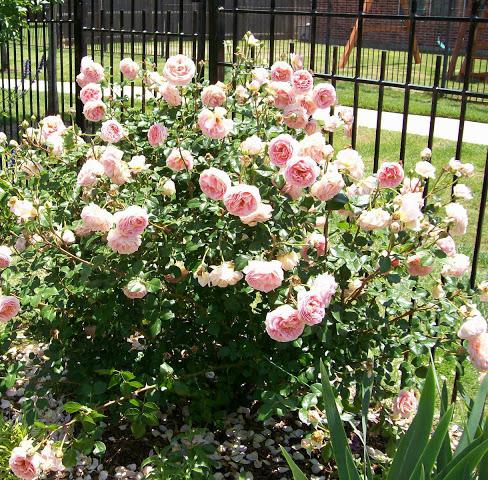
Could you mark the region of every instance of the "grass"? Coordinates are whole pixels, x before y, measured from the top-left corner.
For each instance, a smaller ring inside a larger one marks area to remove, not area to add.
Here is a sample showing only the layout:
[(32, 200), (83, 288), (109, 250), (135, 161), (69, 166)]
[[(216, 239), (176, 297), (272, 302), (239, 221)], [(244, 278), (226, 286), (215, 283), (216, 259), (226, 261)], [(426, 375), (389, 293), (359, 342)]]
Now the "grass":
[(27, 429), (19, 423), (4, 420), (0, 413), (0, 478), (3, 480), (18, 480), (18, 478), (10, 472), (9, 461), (10, 455), (12, 450), (19, 445), (22, 440), (27, 434)]
[[(27, 39), (24, 33), (23, 48), (11, 46), (9, 67), (11, 78), (21, 78), (26, 59), (30, 60), (33, 79), (45, 49), (41, 29), (37, 31), (37, 49), (35, 42), (35, 29), (31, 33), (31, 50), (27, 45)], [(388, 51), (385, 75), (385, 80), (404, 83), (407, 67), (407, 53), (403, 51)], [(433, 84), (436, 54), (422, 53), (422, 64), (413, 64), (412, 75), (412, 83), (429, 86)], [(361, 78), (379, 80), (380, 62), (380, 49), (364, 48), (361, 57)], [(310, 62), (310, 43), (290, 40), (275, 40), (274, 59), (287, 59), (293, 42), (295, 52), (302, 54), (306, 67)], [(57, 81), (68, 82), (74, 75), (74, 55), (69, 55), (69, 45), (65, 43), (63, 48), (58, 49), (57, 66)], [(425, 92), (411, 91), (410, 100), (410, 114), (430, 115), (431, 94)], [(404, 98), (404, 89), (385, 87), (384, 111), (403, 112)], [(461, 103), (458, 98), (450, 96), (439, 97), (437, 116), (459, 118)], [(326, 44), (316, 44), (315, 73), (330, 72), (331, 56), (332, 47), (328, 50)], [(359, 104), (362, 108), (377, 109), (377, 86), (360, 84)], [(488, 109), (484, 103), (470, 101), (466, 117), (467, 121), (488, 122)], [(178, 41), (165, 42), (164, 35), (157, 45), (158, 66), (163, 63), (164, 57), (178, 53), (180, 46)], [(352, 81), (338, 81), (337, 87), (340, 102), (345, 105), (353, 105), (354, 85)], [(116, 41), (113, 45), (113, 54), (114, 68), (117, 72), (119, 58), (131, 55), (130, 36), (126, 36), (123, 43)], [(93, 49), (89, 42), (87, 53), (108, 67), (110, 63), (110, 49), (107, 45), (104, 52), (97, 43)], [(354, 79), (356, 54), (354, 50), (347, 65), (337, 73)], [(257, 61), (267, 65), (269, 58), (269, 41), (264, 41), (263, 46), (257, 54)], [(153, 39), (148, 35), (146, 46), (146, 58), (153, 61), (155, 51)], [(478, 72), (488, 71), (488, 59), (476, 59), (473, 71)], [(182, 44), (182, 52), (191, 56), (195, 49), (196, 43), (185, 40)], [(134, 58), (142, 63), (142, 42), (134, 43)], [(486, 88), (484, 83), (471, 82), (470, 89), (474, 91), (485, 92)], [(457, 89), (462, 88), (462, 83), (455, 80), (448, 80), (445, 87)], [(45, 69), (39, 69), (39, 79), (44, 80), (47, 75)], [(226, 52), (226, 61), (232, 61), (231, 51)], [(344, 46), (338, 46), (339, 59)], [(458, 68), (462, 61), (461, 57), (458, 61)], [(107, 35), (104, 42), (110, 42)], [(7, 82), (7, 73), (3, 74)], [(13, 55), (14, 49), (16, 53), (15, 60)]]

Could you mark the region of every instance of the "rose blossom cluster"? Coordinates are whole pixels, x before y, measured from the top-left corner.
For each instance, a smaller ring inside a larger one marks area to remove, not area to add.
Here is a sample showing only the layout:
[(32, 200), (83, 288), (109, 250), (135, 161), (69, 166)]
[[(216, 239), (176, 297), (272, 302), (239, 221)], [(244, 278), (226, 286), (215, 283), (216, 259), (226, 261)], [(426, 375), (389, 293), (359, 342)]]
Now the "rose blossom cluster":
[(469, 305), (460, 312), (466, 317), (458, 332), (458, 337), (467, 342), (467, 349), (470, 360), (475, 368), (480, 372), (484, 372), (488, 371), (488, 334), (487, 323), (485, 319), (474, 305)]
[(80, 95), (81, 100), (84, 104), (83, 113), (86, 119), (93, 122), (98, 122), (104, 119), (107, 108), (102, 99), (103, 93), (100, 84), (105, 79), (104, 69), (102, 65), (93, 61), (91, 57), (86, 56), (81, 61), (80, 73), (76, 76), (76, 81), (81, 88)]
[(54, 445), (53, 442), (48, 442), (39, 452), (39, 447), (34, 447), (32, 439), (26, 439), (21, 442), (19, 446), (13, 449), (9, 461), (9, 466), (13, 473), (19, 478), (23, 480), (36, 480), (43, 475), (47, 475), (51, 473), (64, 472), (65, 468), (62, 462), (63, 454), (61, 448)]

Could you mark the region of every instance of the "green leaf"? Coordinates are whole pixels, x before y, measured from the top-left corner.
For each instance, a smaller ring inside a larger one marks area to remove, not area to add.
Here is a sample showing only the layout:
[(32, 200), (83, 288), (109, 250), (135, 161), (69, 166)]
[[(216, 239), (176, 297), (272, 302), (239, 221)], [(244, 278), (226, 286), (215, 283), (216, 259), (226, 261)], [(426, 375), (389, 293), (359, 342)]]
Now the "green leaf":
[(361, 418), (363, 439), (363, 452), (365, 475), (368, 479), (371, 479), (372, 472), (371, 471), (370, 461), (367, 448), (367, 419), (370, 402), (372, 394), (372, 389), (374, 381), (374, 374), (370, 371), (366, 371), (363, 377), (362, 386), (362, 395), (361, 414)]
[(76, 402), (66, 402), (63, 407), (66, 412), (71, 414), (80, 411), (83, 406), (80, 404)]
[(132, 423), (131, 424), (131, 430), (135, 438), (141, 438), (145, 435), (146, 429), (145, 424), (141, 421), (138, 420)]
[(320, 360), (320, 366), (322, 385), (324, 408), (326, 412), (328, 425), (331, 437), (331, 441), (335, 460), (338, 466), (339, 476), (340, 480), (360, 480), (359, 474), (354, 464), (353, 458), (341, 419), (337, 408), (334, 394), (324, 364)]
[(103, 455), (106, 451), (106, 445), (101, 441), (96, 441), (94, 445), (93, 454), (99, 456)]
[[(451, 468), (447, 467), (447, 473), (443, 475), (442, 471), (440, 475), (436, 476), (434, 480), (457, 480), (464, 479), (466, 473), (471, 473), (476, 467), (484, 456), (488, 451), (488, 440), (486, 440), (474, 448), (470, 449), (469, 453), (463, 455), (461, 461), (456, 461), (459, 457), (454, 457), (453, 462), (454, 462)], [(484, 480), (480, 475), (479, 479)]]
[(391, 270), (392, 265), (391, 260), (389, 257), (385, 256), (380, 256), (379, 261), (380, 272), (383, 273), (385, 273)]
[(63, 465), (67, 468), (71, 468), (75, 466), (77, 462), (77, 454), (75, 449), (73, 448), (69, 448), (63, 453), (63, 457), (62, 459)]
[(149, 327), (149, 331), (152, 337), (156, 337), (161, 331), (162, 325), (161, 319), (159, 318), (158, 318), (154, 320)]
[[(442, 446), (437, 459), (437, 468), (439, 472), (451, 461), (452, 457), (452, 453), (449, 436), (447, 434), (443, 442)], [(442, 388), (441, 396), (440, 415), (443, 416), (447, 412), (449, 400), (448, 399), (448, 393), (446, 381), (444, 381)]]
[(435, 382), (433, 370), (434, 369), (430, 368), (426, 379), (420, 400), (417, 413), (410, 427), (405, 435), (401, 439), (389, 472), (388, 480), (408, 480), (412, 474), (418, 461), (427, 445), (432, 427), (435, 404)]
[[(487, 452), (481, 460), (479, 466), (479, 479), (483, 479), (488, 478), (488, 454)], [(488, 439), (488, 421), (485, 420), (484, 431), (484, 437)]]
[(467, 424), (457, 447), (454, 453), (455, 458), (468, 444), (470, 439), (474, 439), (482, 417), (488, 391), (488, 376), (486, 376), (481, 384), (477, 395), (472, 407)]
[(296, 464), (292, 458), (284, 448), (280, 445), (280, 450), (281, 448), (282, 453), (286, 460), (292, 472), (294, 480), (307, 480), (307, 478), (303, 472), (301, 470)]
[(326, 206), (327, 210), (339, 210), (343, 208), (348, 202), (349, 201), (348, 197), (344, 194), (343, 193), (339, 193), (330, 200), (326, 202)]

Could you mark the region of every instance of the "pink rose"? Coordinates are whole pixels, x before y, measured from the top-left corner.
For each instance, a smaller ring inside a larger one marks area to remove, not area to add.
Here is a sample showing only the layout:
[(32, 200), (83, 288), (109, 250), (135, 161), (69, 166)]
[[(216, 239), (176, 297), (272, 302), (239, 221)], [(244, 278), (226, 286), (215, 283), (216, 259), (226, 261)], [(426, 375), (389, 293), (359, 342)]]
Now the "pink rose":
[(303, 258), (307, 260), (309, 259), (308, 255), (308, 251), (311, 246), (313, 248), (317, 256), (324, 256), (327, 244), (327, 241), (324, 235), (317, 232), (313, 232), (306, 240), (306, 245), (302, 248), (301, 253)]
[(476, 316), (469, 317), (465, 320), (458, 331), (457, 336), (462, 339), (469, 339), (480, 335), (487, 332), (487, 323), (485, 319), (480, 315), (474, 315)]
[(407, 269), (408, 273), (412, 276), (425, 276), (430, 274), (433, 269), (433, 265), (423, 265), (422, 262), (425, 257), (426, 259), (426, 254), (415, 254), (407, 258)]
[(123, 76), (129, 80), (134, 81), (137, 77), (140, 69), (138, 64), (130, 58), (125, 58), (120, 61), (119, 67)]
[(342, 175), (338, 172), (336, 167), (332, 164), (329, 164), (327, 170), (326, 174), (317, 182), (312, 185), (311, 192), (312, 196), (316, 198), (321, 201), (327, 201), (331, 199), (339, 193), (345, 185)]
[(79, 73), (75, 78), (77, 84), (78, 84), (81, 89), (90, 83), (84, 75), (85, 74)]
[(81, 186), (87, 187), (94, 186), (98, 181), (99, 177), (104, 174), (104, 168), (102, 164), (98, 161), (93, 159), (89, 159), (83, 165), (78, 174), (77, 179), (77, 184)]
[(250, 286), (256, 290), (267, 293), (279, 287), (282, 283), (284, 278), (284, 274), (281, 263), (277, 260), (267, 261), (261, 261), (251, 260), (244, 269), (245, 279), (249, 286)]
[(108, 232), (113, 224), (113, 216), (106, 210), (93, 203), (91, 203), (83, 208), (81, 213), (81, 217), (87, 229), (91, 231)]
[(149, 128), (147, 136), (149, 142), (152, 147), (157, 147), (163, 144), (168, 136), (168, 130), (163, 124), (159, 123), (155, 123)]
[(102, 90), (99, 84), (93, 83), (89, 83), (82, 88), (80, 92), (80, 98), (83, 104), (85, 104), (91, 101), (98, 101), (102, 100), (103, 95)]
[(308, 121), (304, 129), (306, 134), (308, 135), (312, 135), (318, 131), (318, 124), (316, 120), (313, 119)]
[(164, 82), (159, 88), (159, 93), (164, 100), (171, 106), (174, 107), (180, 106), (182, 102), (182, 98), (177, 87), (168, 82)]
[(409, 418), (417, 409), (417, 400), (414, 392), (402, 390), (395, 399), (393, 403), (393, 412), (394, 416), (399, 416), (403, 418)]
[(310, 94), (307, 94), (297, 97), (297, 102), (300, 106), (304, 108), (309, 116), (314, 114), (313, 113), (317, 110), (317, 106), (314, 101), (314, 100)]
[(166, 160), (166, 164), (172, 171), (177, 172), (185, 169), (192, 170), (193, 166), (193, 157), (191, 153), (187, 150), (180, 148), (173, 148)]
[(276, 61), (271, 67), (271, 78), (273, 81), (284, 82), (289, 82), (293, 73), (293, 69), (287, 62), (281, 61)]
[(284, 169), (284, 176), (288, 184), (303, 188), (311, 186), (316, 180), (320, 172), (320, 169), (315, 161), (309, 157), (297, 157), (290, 160), (286, 165)]
[(95, 101), (90, 101), (85, 104), (83, 109), (83, 113), (86, 119), (93, 122), (98, 122), (104, 119), (106, 112), (106, 105), (100, 100), (93, 100)]
[(270, 158), (272, 164), (279, 167), (283, 167), (292, 157), (298, 153), (298, 142), (294, 138), (287, 134), (281, 134), (276, 137), (269, 142), (268, 150), (268, 154)]
[(104, 78), (104, 69), (102, 65), (93, 61), (90, 57), (84, 57), (81, 61), (81, 73), (86, 80), (90, 83), (100, 83)]
[(319, 109), (324, 109), (328, 108), (332, 106), (336, 103), (336, 90), (331, 84), (327, 83), (320, 83), (314, 87), (312, 95), (313, 100)]
[(60, 134), (66, 130), (66, 126), (65, 126), (63, 121), (59, 115), (52, 115), (44, 118), (40, 121), (40, 131), (41, 137), (43, 141), (47, 141), (51, 137), (55, 136), (60, 137)]
[(321, 163), (325, 160), (328, 153), (328, 146), (323, 135), (319, 131), (317, 133), (307, 136), (300, 142), (299, 147), (299, 155), (302, 156), (310, 157), (316, 161), (317, 163)]
[(169, 57), (167, 60), (163, 70), (163, 75), (167, 80), (175, 85), (184, 86), (190, 83), (195, 73), (196, 68), (194, 62), (188, 57), (181, 54)]
[(485, 332), (475, 337), (469, 338), (467, 349), (469, 354), (470, 360), (475, 368), (479, 371), (484, 372), (488, 371), (488, 333)]
[(250, 226), (255, 226), (259, 223), (265, 222), (271, 218), (273, 209), (271, 206), (272, 205), (261, 203), (255, 211), (249, 215), (241, 217), (240, 218), (243, 223)]
[(294, 103), (295, 100), (295, 96), (291, 85), (285, 82), (273, 82), (270, 86), (274, 100), (274, 104), (277, 108), (282, 109)]
[(297, 129), (301, 129), (305, 128), (308, 122), (309, 116), (304, 108), (297, 104), (292, 104), (285, 107), (283, 113), (283, 120), (286, 125), (291, 128)]
[(199, 180), (199, 184), (202, 191), (205, 195), (214, 200), (222, 200), (226, 192), (231, 185), (231, 181), (227, 173), (214, 167), (204, 170), (201, 174)]
[(303, 188), (298, 186), (292, 185), (285, 183), (285, 184), (281, 190), (282, 193), (288, 195), (291, 199), (296, 200), (300, 198), (302, 196), (303, 192)]
[(461, 205), (457, 203), (450, 203), (445, 207), (446, 213), (448, 218), (447, 219), (451, 227), (450, 231), (455, 235), (463, 235), (466, 233), (468, 224), (468, 215), (466, 209)]
[(111, 119), (102, 123), (100, 136), (102, 140), (112, 144), (116, 143), (123, 139), (126, 135), (126, 132), (120, 123), (117, 120)]
[(447, 258), (442, 270), (442, 275), (450, 277), (459, 277), (468, 271), (470, 265), (470, 261), (469, 257), (463, 254), (457, 253)]
[(293, 69), (294, 70), (302, 70), (303, 68), (303, 60), (301, 54), (291, 53), (290, 56), (290, 62)]
[(42, 471), (46, 473), (51, 472), (62, 472), (66, 470), (62, 462), (63, 457), (63, 453), (61, 447), (53, 448), (53, 442), (49, 441), (42, 450), (40, 455), (41, 459), (41, 467)]
[(0, 246), (0, 269), (6, 268), (10, 266), (12, 261), (12, 252), (10, 248), (6, 246)]
[(20, 311), (20, 303), (18, 299), (14, 296), (0, 296), (0, 322), (6, 322), (16, 316)]
[(456, 247), (455, 242), (451, 236), (446, 236), (448, 237), (441, 238), (437, 240), (436, 244), (440, 250), (444, 252), (447, 256), (452, 256), (456, 254)]
[(40, 469), (41, 458), (39, 454), (35, 453), (33, 455), (29, 455), (25, 448), (21, 447), (15, 447), (12, 451), (9, 461), (9, 466), (13, 473), (19, 478), (25, 480), (35, 480), (41, 472)]
[(305, 70), (298, 70), (293, 73), (291, 80), (293, 87), (294, 91), (298, 94), (302, 94), (307, 93), (311, 91), (313, 87), (313, 77), (309, 71)]
[(303, 332), (304, 328), (304, 323), (300, 318), (297, 310), (288, 305), (282, 305), (267, 314), (265, 322), (266, 330), (269, 336), (274, 340), (280, 342), (287, 342), (296, 340)]
[(325, 315), (325, 307), (321, 295), (316, 291), (312, 290), (310, 291), (300, 291), (297, 298), (298, 308), (298, 312), (301, 320), (307, 325), (315, 325), (321, 323)]
[(214, 139), (221, 139), (229, 134), (233, 127), (233, 120), (226, 118), (226, 110), (220, 107), (216, 107), (214, 111), (205, 108), (198, 114), (198, 124), (203, 134), (208, 137)]
[(391, 221), (391, 215), (385, 210), (381, 208), (375, 208), (370, 210), (363, 210), (357, 221), (357, 225), (362, 229), (366, 231), (372, 231), (382, 229), (388, 227)]
[(202, 90), (201, 97), (202, 103), (206, 106), (212, 108), (218, 107), (224, 104), (226, 99), (226, 95), (224, 89), (219, 85), (209, 85)]
[(130, 281), (129, 284), (123, 288), (124, 295), (130, 299), (141, 299), (146, 296), (148, 292), (145, 284), (138, 280)]
[(121, 161), (123, 156), (123, 151), (109, 144), (105, 149), (100, 157), (100, 162), (104, 168), (105, 174), (110, 177), (114, 176), (117, 162)]
[(394, 188), (398, 186), (402, 181), (404, 177), (404, 172), (402, 166), (397, 162), (384, 162), (381, 166), (377, 173), (378, 183), (380, 187), (385, 188)]
[(228, 212), (232, 215), (242, 217), (252, 214), (258, 208), (261, 203), (261, 197), (258, 188), (252, 185), (241, 184), (229, 187), (226, 191), (223, 198), (224, 204)]
[(141, 234), (149, 224), (147, 210), (138, 206), (131, 206), (124, 210), (116, 212), (113, 216), (116, 227), (120, 234), (126, 236), (136, 236)]
[(329, 274), (321, 274), (315, 278), (313, 283), (312, 288), (314, 292), (318, 292), (321, 297), (324, 304), (324, 307), (328, 307), (337, 289), (338, 285), (335, 280), (333, 276)]
[(141, 245), (142, 241), (140, 235), (132, 236), (126, 236), (121, 234), (119, 230), (113, 229), (108, 232), (107, 238), (107, 243), (110, 248), (115, 252), (126, 255), (131, 254), (137, 251)]

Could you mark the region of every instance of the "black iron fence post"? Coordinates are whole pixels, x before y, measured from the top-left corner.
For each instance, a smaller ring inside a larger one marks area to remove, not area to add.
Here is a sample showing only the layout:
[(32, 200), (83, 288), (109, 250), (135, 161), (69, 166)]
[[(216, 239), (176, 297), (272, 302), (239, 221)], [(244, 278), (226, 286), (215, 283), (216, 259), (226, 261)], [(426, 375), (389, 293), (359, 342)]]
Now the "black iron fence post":
[[(74, 27), (73, 36), (74, 34), (75, 60), (75, 74), (79, 74), (81, 67), (81, 60), (86, 54), (86, 44), (83, 33), (83, 0), (74, 0), (74, 13), (73, 17)], [(76, 84), (76, 123), (83, 131), (85, 127), (85, 120), (83, 114), (83, 104), (80, 99), (80, 88), (78, 84)]]
[(211, 84), (224, 79), (224, 67), (222, 64), (225, 58), (224, 42), (225, 34), (225, 20), (224, 15), (220, 10), (223, 6), (223, 0), (209, 0), (209, 7), (208, 11), (209, 15), (208, 19), (209, 37), (209, 47), (208, 51), (209, 63), (209, 79)]
[[(206, 58), (206, 45), (207, 37), (206, 33), (207, 23), (207, 4), (206, 0), (199, 0), (198, 11), (198, 15), (199, 19), (198, 24), (198, 32), (197, 59), (197, 63), (205, 62)], [(205, 70), (202, 64), (200, 68), (200, 74), (202, 81), (205, 74)]]
[(57, 84), (57, 67), (58, 37), (58, 29), (60, 25), (58, 19), (58, 6), (51, 2), (50, 9), (49, 40), (47, 70), (48, 73), (47, 84), (48, 108), (46, 113), (53, 115), (59, 113), (58, 93)]

